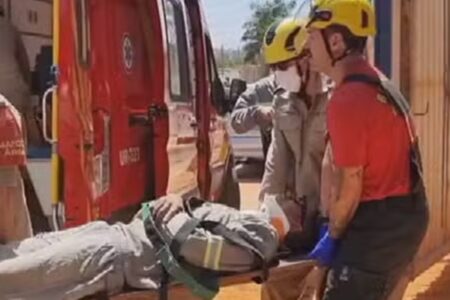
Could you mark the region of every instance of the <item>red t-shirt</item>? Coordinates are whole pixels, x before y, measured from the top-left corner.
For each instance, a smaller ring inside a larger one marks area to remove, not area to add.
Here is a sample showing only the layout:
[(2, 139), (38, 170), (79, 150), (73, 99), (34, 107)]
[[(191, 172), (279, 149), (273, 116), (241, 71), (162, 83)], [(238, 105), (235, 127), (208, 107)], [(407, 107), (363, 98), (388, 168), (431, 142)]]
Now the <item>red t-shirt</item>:
[[(336, 166), (341, 167), (353, 167), (364, 166), (363, 179), (362, 201), (380, 200), (392, 196), (398, 196), (408, 194), (410, 190), (409, 161), (410, 138), (404, 118), (400, 115), (396, 114), (392, 106), (379, 100), (377, 88), (364, 83), (356, 82), (347, 82), (337, 87), (330, 101), (327, 111), (327, 119), (329, 134)], [(372, 76), (379, 76), (378, 71), (366, 62), (360, 62), (349, 70), (349, 74), (366, 74)]]
[(4, 97), (0, 95), (0, 166), (10, 166), (25, 165), (26, 159), (25, 146), (20, 114), (17, 111)]

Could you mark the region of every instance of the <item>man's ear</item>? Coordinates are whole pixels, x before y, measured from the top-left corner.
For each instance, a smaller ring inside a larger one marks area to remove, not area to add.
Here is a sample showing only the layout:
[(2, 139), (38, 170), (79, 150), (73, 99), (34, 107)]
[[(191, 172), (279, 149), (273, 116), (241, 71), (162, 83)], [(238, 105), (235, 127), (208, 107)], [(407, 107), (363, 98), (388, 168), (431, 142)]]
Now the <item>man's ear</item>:
[(329, 33), (328, 40), (330, 47), (330, 49), (333, 53), (334, 55), (339, 56), (344, 52), (345, 52), (346, 47), (344, 39), (342, 34), (337, 32), (335, 32), (330, 34)]

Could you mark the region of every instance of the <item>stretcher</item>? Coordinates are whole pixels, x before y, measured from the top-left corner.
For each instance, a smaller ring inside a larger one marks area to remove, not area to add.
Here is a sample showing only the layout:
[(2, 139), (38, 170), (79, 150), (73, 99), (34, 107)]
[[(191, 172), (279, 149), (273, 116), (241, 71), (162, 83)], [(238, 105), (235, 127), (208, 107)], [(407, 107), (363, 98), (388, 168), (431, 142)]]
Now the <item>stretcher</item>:
[[(279, 276), (283, 274), (294, 272), (304, 274), (305, 278), (316, 265), (315, 261), (309, 260), (305, 260), (298, 257), (294, 257), (292, 258), (283, 259), (267, 269), (267, 280), (274, 276)], [(261, 283), (265, 272), (261, 270), (256, 270), (249, 272), (224, 276), (219, 279), (221, 289), (222, 288), (237, 285), (252, 283)], [(103, 299), (114, 300), (160, 300), (160, 291), (156, 290), (148, 291), (127, 291), (115, 296), (106, 297)], [(179, 284), (172, 284), (168, 290), (168, 299), (198, 300), (199, 298), (195, 297), (186, 286)]]

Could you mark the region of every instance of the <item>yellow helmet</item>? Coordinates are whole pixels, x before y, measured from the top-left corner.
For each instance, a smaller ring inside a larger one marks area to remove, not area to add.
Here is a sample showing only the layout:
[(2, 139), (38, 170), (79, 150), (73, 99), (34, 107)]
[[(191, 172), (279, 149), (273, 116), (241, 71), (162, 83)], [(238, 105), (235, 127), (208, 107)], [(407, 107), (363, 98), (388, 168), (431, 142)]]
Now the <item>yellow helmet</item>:
[(308, 34), (306, 28), (306, 21), (293, 18), (287, 18), (283, 20), (276, 22), (269, 27), (264, 36), (263, 45), (264, 54), (266, 63), (270, 65), (286, 61), (298, 57), (301, 53), (306, 43)]
[(323, 29), (331, 25), (340, 25), (348, 28), (353, 35), (360, 37), (367, 37), (376, 35), (376, 18), (374, 5), (371, 2), (371, 0), (316, 0), (315, 5), (312, 9), (308, 26), (314, 28)]

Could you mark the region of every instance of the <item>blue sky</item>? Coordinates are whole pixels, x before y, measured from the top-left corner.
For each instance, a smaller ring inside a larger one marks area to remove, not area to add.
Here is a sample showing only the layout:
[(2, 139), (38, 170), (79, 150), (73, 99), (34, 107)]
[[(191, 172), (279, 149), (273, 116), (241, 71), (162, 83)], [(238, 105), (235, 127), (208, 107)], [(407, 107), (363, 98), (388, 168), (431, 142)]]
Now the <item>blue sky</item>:
[(253, 0), (203, 0), (206, 17), (213, 40), (214, 47), (219, 49), (222, 45), (226, 48), (238, 48), (241, 44), (240, 40), (243, 32), (242, 25), (248, 20), (251, 15), (250, 5)]
[(251, 0), (203, 0), (206, 18), (207, 20), (215, 48), (219, 48), (223, 45), (226, 48), (238, 48), (241, 43), (241, 37), (243, 32), (242, 25), (248, 20), (251, 15), (250, 6)]
[[(229, 50), (231, 48), (236, 49), (241, 46), (241, 39), (243, 32), (242, 26), (250, 17), (252, 13), (250, 9), (250, 4), (253, 2), (263, 2), (267, 0), (203, 0), (206, 17), (213, 40), (214, 47), (219, 49), (222, 45)], [(299, 0), (298, 3), (304, 2)]]

